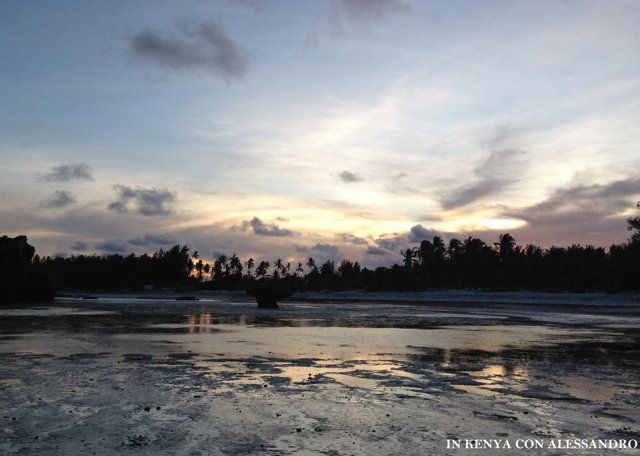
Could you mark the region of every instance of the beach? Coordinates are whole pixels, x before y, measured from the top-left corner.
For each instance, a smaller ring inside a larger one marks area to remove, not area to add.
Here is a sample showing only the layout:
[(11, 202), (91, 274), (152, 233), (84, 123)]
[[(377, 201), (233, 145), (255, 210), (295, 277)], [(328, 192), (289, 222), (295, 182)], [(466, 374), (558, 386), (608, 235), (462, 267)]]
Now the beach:
[[(298, 295), (280, 304), (280, 309), (257, 309), (250, 297), (240, 293), (200, 293), (195, 301), (178, 301), (170, 294), (141, 295), (129, 294), (66, 297), (44, 304), (6, 306), (0, 309), (0, 380), (2, 419), (0, 450), (6, 454), (303, 454), (307, 455), (458, 454), (480, 449), (517, 454), (548, 454), (560, 448), (566, 454), (603, 454), (611, 450), (588, 448), (592, 441), (629, 442), (640, 440), (640, 309), (634, 296), (574, 295), (462, 292), (428, 296), (417, 294), (378, 295), (365, 293)], [(638, 449), (615, 447), (619, 454), (637, 454)]]

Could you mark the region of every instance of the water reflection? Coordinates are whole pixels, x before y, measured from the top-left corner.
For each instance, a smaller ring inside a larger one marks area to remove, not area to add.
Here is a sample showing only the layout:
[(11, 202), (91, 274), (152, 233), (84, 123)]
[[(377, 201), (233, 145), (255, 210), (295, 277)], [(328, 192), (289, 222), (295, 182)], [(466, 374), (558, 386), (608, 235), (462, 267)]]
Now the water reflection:
[(202, 314), (195, 314), (187, 316), (187, 323), (189, 326), (189, 334), (210, 333), (212, 328), (211, 329), (212, 321), (212, 317), (210, 313), (206, 313)]
[(371, 357), (360, 359), (345, 360), (332, 358), (326, 359), (302, 359), (294, 362), (261, 358), (253, 358), (244, 361), (236, 360), (210, 360), (198, 361), (196, 365), (209, 371), (213, 377), (218, 379), (222, 378), (226, 383), (245, 385), (261, 385), (269, 383), (286, 384), (303, 387), (312, 384), (322, 384), (327, 385), (335, 383), (354, 388), (376, 389), (382, 381), (387, 381), (397, 379), (409, 379), (413, 381), (424, 382), (424, 374), (408, 371), (406, 363), (394, 361), (384, 357)]

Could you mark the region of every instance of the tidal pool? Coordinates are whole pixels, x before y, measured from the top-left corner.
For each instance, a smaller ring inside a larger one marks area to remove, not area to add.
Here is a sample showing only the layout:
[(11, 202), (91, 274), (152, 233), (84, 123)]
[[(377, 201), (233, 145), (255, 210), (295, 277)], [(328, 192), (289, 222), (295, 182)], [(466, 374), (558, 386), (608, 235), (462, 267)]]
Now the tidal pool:
[[(568, 304), (563, 300), (541, 304), (468, 302), (395, 303), (368, 299), (289, 301), (276, 310), (260, 310), (242, 294), (202, 294), (199, 301), (178, 301), (160, 296), (142, 299), (138, 295), (100, 296), (92, 300), (60, 299), (51, 304), (0, 308), (0, 452), (8, 454), (114, 454), (119, 453), (172, 454), (457, 454), (463, 451), (447, 448), (447, 440), (482, 439), (640, 439), (640, 307), (626, 304), (618, 309), (610, 303)], [(545, 454), (546, 449), (531, 449), (529, 454)], [(622, 454), (636, 454), (635, 450), (617, 450)]]

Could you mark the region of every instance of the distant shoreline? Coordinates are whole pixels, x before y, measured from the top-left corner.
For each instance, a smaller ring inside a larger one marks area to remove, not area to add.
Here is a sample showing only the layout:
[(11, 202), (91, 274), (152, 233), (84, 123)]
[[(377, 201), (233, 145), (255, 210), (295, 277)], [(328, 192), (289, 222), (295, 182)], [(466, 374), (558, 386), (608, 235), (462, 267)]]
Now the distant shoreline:
[[(609, 306), (640, 307), (640, 292), (621, 292), (617, 293), (556, 291), (552, 292), (521, 290), (498, 291), (465, 289), (388, 292), (348, 291), (314, 291), (296, 292), (282, 303), (301, 301), (305, 302), (350, 303), (365, 302), (395, 304), (476, 304), (480, 305), (495, 304), (503, 305), (560, 306)], [(121, 291), (117, 292), (81, 291), (67, 291), (56, 295), (55, 300), (73, 300), (82, 301), (116, 297), (136, 299), (142, 302), (156, 299), (182, 301), (185, 297), (194, 298), (186, 301), (205, 300), (222, 296), (233, 296), (237, 299), (253, 299), (243, 291), (221, 290), (199, 290), (186, 293), (166, 290), (165, 291), (141, 292)]]

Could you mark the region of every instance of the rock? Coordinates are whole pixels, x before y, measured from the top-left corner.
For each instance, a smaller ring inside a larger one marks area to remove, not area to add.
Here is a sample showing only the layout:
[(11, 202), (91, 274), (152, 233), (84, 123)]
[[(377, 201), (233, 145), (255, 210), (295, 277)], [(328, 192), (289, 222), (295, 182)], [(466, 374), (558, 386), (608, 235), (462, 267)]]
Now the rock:
[(53, 299), (56, 289), (53, 280), (42, 264), (38, 262), (32, 262), (35, 252), (34, 247), (27, 243), (27, 237), (23, 235), (12, 238), (5, 236), (0, 237), (0, 301), (9, 301), (49, 300)]
[(278, 308), (277, 301), (290, 297), (293, 293), (293, 289), (289, 282), (285, 279), (276, 279), (270, 278), (257, 280), (247, 286), (246, 291), (248, 295), (255, 296), (258, 308)]

